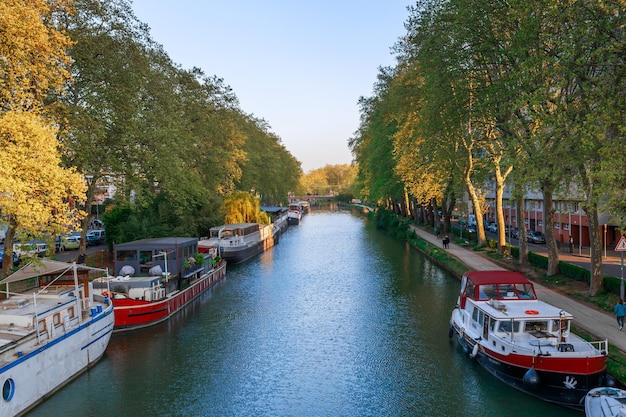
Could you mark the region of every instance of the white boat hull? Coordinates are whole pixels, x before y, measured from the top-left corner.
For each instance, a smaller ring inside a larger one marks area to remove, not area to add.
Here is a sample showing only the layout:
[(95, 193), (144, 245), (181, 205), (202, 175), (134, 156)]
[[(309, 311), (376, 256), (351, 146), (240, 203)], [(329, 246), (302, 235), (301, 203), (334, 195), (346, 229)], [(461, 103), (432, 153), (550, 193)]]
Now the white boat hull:
[[(7, 396), (9, 389), (13, 391), (10, 399), (3, 398), (0, 416), (5, 417), (20, 415), (31, 409), (98, 361), (103, 355), (107, 346), (112, 333), (114, 320), (113, 306), (110, 305), (100, 313), (65, 333), (47, 343), (38, 345), (36, 349), (30, 352), (20, 351), (6, 353), (12, 355), (15, 359), (9, 362), (4, 362), (0, 370), (0, 381), (3, 385), (3, 397)], [(2, 359), (6, 361), (4, 353)]]
[(588, 392), (585, 398), (585, 411), (586, 417), (626, 417), (626, 391), (611, 387), (599, 387), (593, 389)]

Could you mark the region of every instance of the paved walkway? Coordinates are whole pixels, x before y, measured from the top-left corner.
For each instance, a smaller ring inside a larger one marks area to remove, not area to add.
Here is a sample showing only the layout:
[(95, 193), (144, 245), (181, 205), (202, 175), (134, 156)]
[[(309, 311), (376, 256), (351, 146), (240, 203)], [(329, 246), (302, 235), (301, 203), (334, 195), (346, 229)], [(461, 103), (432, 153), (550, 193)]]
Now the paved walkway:
[[(609, 343), (626, 353), (626, 329), (619, 332), (615, 318), (612, 314), (598, 310), (581, 303), (574, 299), (567, 297), (539, 284), (534, 283), (538, 298), (570, 313), (574, 316), (574, 324), (586, 332), (595, 336), (598, 340), (607, 338)], [(467, 266), (469, 270), (497, 270), (502, 268), (484, 256), (470, 249), (451, 242), (449, 246), (448, 253), (458, 259)], [(411, 226), (418, 236), (434, 245), (441, 247), (443, 242), (435, 236), (417, 227)], [(562, 256), (560, 260), (569, 261)], [(573, 256), (568, 254), (567, 258)]]

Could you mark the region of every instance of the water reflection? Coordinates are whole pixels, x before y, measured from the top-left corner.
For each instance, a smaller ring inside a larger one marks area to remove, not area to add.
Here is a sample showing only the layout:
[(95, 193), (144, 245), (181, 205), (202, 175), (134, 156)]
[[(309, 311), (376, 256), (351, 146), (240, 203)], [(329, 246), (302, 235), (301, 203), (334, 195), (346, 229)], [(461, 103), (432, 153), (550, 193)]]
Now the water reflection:
[(459, 283), (410, 247), (378, 233), (369, 222), (345, 212), (308, 214), (298, 226), (291, 227), (274, 249), (244, 264), (230, 267), (226, 280), (168, 323), (147, 330), (115, 336), (102, 362), (32, 412), (33, 416), (67, 415), (72, 416), (403, 416), (572, 416), (570, 411), (535, 400), (499, 383), (474, 363), (447, 337), (450, 313), (456, 298)]

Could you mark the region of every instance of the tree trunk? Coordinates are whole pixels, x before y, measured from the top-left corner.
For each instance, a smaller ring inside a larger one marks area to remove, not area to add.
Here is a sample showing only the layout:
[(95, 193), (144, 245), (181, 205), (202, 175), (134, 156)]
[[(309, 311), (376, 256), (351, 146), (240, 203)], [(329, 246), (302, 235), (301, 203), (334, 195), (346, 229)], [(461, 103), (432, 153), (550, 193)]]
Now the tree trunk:
[(13, 246), (15, 241), (15, 237), (17, 229), (17, 225), (15, 221), (12, 216), (9, 216), (9, 220), (4, 242), (4, 253), (2, 259), (2, 277), (7, 277), (13, 266)]
[(587, 215), (589, 231), (590, 243), (591, 269), (591, 276), (590, 295), (596, 295), (603, 290), (602, 261), (602, 252), (601, 237), (599, 229), (598, 212), (597, 205), (592, 204), (588, 207), (583, 207)]
[(496, 216), (498, 236), (498, 253), (502, 254), (503, 253), (506, 242), (505, 225), (503, 211), (503, 193), (504, 189), (502, 184), (498, 181), (496, 185)]
[(554, 233), (553, 220), (554, 211), (553, 204), (553, 187), (549, 184), (544, 183), (542, 186), (543, 198), (543, 231), (546, 237), (546, 242), (548, 250), (548, 262), (547, 275), (552, 276), (558, 274), (559, 270), (558, 266), (559, 260), (558, 250)]
[(524, 211), (524, 199), (523, 194), (518, 191), (523, 189), (516, 186), (515, 190), (516, 202), (516, 222), (518, 229), (519, 253), (519, 264), (528, 264), (528, 252), (527, 233), (525, 224)]
[(474, 207), (477, 225), (476, 224), (477, 232), (477, 246), (486, 246), (486, 236), (484, 228), (483, 215), (483, 208), (477, 192), (474, 186), (470, 180), (466, 176), (465, 183), (471, 200)]

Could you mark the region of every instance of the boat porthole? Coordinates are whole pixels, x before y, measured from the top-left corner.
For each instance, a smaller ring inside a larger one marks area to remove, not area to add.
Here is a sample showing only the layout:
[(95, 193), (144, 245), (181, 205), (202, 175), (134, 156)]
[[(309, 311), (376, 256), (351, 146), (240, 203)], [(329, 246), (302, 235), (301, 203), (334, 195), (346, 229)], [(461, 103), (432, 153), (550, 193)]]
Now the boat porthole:
[(9, 378), (4, 382), (3, 387), (2, 395), (4, 400), (8, 402), (12, 399), (15, 391), (15, 384), (13, 378)]

